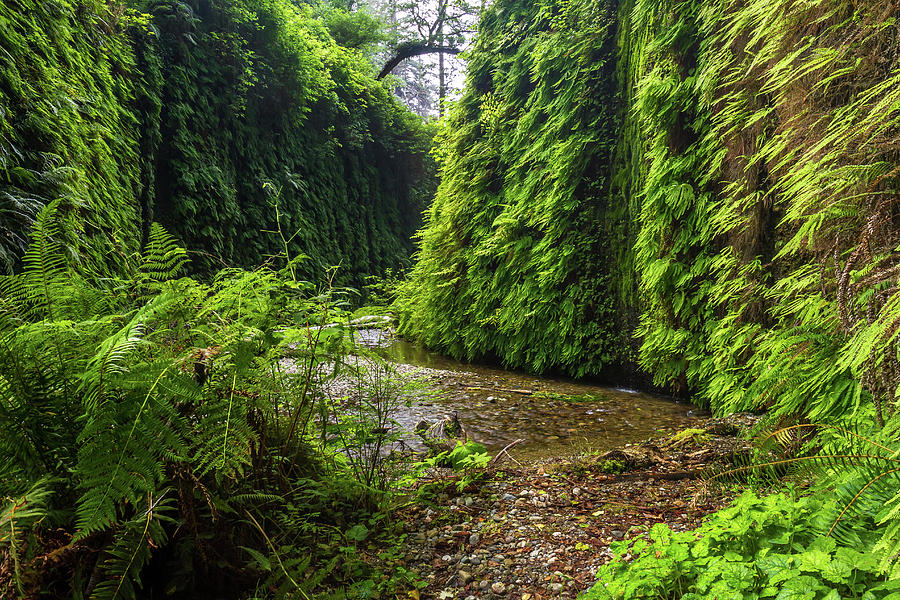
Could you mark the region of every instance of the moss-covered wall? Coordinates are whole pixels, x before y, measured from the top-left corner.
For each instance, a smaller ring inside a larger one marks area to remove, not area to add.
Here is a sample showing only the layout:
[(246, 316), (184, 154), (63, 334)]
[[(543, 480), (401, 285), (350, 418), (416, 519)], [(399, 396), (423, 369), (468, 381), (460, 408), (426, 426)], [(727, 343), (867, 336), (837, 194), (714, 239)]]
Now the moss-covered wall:
[(898, 306), (898, 202), (900, 195), (900, 32), (890, 2), (822, 0), (800, 3), (778, 0), (744, 3), (634, 0), (625, 6), (633, 33), (622, 47), (630, 62), (628, 107), (642, 134), (629, 144), (642, 160), (631, 176), (641, 202), (635, 252), (643, 303), (641, 363), (661, 383), (685, 386), (720, 412), (767, 406), (784, 415), (801, 413), (812, 419), (830, 418), (863, 407), (890, 410), (900, 378), (897, 362)]
[(633, 358), (627, 338), (634, 331), (640, 344), (638, 363), (658, 384), (687, 393), (721, 412), (765, 406), (822, 419), (861, 406), (889, 408), (900, 380), (897, 358), (900, 176), (900, 32), (890, 1), (867, 0), (851, 3), (835, 0), (738, 2), (675, 0), (623, 0), (614, 12), (605, 2), (581, 0), (499, 1), (487, 16), (471, 54), (468, 88), (443, 133), (443, 181), (421, 237), (420, 258), (400, 302), (403, 332), (441, 350), (469, 358), (497, 356), (506, 363), (539, 371), (558, 369), (574, 374), (614, 374)]
[(30, 219), (45, 202), (62, 197), (72, 242), (79, 238), (118, 238), (124, 240), (123, 252), (135, 249), (141, 216), (138, 199), (142, 178), (140, 109), (136, 101), (145, 85), (137, 65), (138, 61), (125, 27), (125, 15), (112, 12), (101, 3), (39, 2), (0, 2), (0, 192), (0, 268), (11, 268), (26, 243)]
[(3, 41), (0, 128), (0, 209), (1, 259), (12, 264), (31, 213), (48, 200), (64, 195), (73, 221), (70, 235), (74, 254), (87, 255), (97, 235), (124, 240), (123, 253), (135, 248), (152, 220), (160, 221), (193, 251), (195, 269), (259, 264), (282, 249), (275, 218), (276, 196), (284, 235), (292, 239), (291, 253), (311, 256), (302, 269), (303, 276), (318, 277), (326, 266), (340, 265), (338, 281), (360, 281), (363, 276), (405, 264), (413, 247), (410, 241), (428, 197), (428, 131), (372, 77), (372, 67), (356, 52), (336, 45), (311, 11), (281, 0), (133, 2), (131, 8), (104, 2), (5, 0), (0, 5), (0, 35)]
[(627, 207), (611, 200), (609, 176), (619, 118), (616, 78), (616, 7), (605, 1), (541, 2), (504, 1), (496, 3), (482, 19), (477, 43), (470, 53), (466, 92), (453, 109), (440, 134), (442, 182), (423, 231), (419, 259), (397, 305), (401, 313), (401, 333), (461, 358), (496, 357), (510, 365), (539, 371), (560, 370), (579, 375), (603, 373), (630, 361), (630, 331), (620, 320), (631, 300), (629, 274), (622, 271), (620, 257), (626, 253)]

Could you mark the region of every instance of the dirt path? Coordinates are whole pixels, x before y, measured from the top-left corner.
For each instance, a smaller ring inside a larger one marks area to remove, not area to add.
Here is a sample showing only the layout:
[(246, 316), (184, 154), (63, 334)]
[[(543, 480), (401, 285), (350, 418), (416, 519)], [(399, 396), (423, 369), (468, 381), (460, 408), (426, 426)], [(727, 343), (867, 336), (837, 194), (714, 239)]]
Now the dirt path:
[(594, 585), (596, 569), (612, 558), (611, 543), (648, 531), (655, 523), (666, 523), (676, 531), (696, 527), (704, 516), (731, 500), (731, 492), (721, 486), (708, 486), (700, 476), (711, 465), (725, 463), (747, 452), (748, 444), (734, 434), (754, 421), (751, 417), (736, 417), (727, 422), (710, 420), (702, 424), (712, 433), (668, 438), (623, 448), (606, 455), (519, 465), (508, 461), (493, 470), (487, 480), (458, 493), (452, 475), (435, 476), (420, 483), (420, 496), (428, 501), (410, 504), (399, 513), (407, 532), (405, 568), (415, 570), (427, 584), (418, 597), (445, 599), (508, 598), (518, 600), (539, 600), (549, 598), (571, 598)]

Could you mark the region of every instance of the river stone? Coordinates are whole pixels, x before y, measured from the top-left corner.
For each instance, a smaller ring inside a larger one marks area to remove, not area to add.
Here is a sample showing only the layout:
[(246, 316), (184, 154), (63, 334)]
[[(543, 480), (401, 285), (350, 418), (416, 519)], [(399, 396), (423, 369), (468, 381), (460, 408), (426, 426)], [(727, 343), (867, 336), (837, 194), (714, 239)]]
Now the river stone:
[(464, 586), (468, 584), (473, 578), (472, 574), (467, 571), (460, 570), (457, 575), (460, 586)]
[(515, 496), (514, 496), (508, 492), (503, 494), (501, 498), (503, 501), (512, 502), (516, 500)]
[(471, 546), (475, 546), (480, 542), (481, 538), (480, 534), (476, 533), (472, 533), (469, 537), (469, 543)]
[(487, 589), (490, 585), (489, 581), (485, 579), (486, 580), (481, 580), (478, 585), (479, 585), (479, 588), (483, 589)]
[(551, 586), (551, 592), (554, 593), (559, 593), (561, 592), (563, 588), (563, 584), (561, 583), (552, 583)]
[(491, 586), (492, 591), (497, 594), (502, 594), (506, 591), (506, 587), (504, 583), (500, 582), (494, 582)]

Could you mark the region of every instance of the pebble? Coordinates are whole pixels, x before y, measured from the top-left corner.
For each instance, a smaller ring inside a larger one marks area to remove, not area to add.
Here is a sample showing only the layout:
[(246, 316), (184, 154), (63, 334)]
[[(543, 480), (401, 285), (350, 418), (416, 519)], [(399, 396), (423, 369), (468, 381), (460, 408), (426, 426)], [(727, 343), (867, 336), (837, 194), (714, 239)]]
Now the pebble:
[[(548, 468), (528, 472), (527, 478), (512, 469), (504, 478), (482, 483), (478, 491), (447, 498), (437, 509), (423, 508), (413, 512), (416, 521), (410, 523), (408, 542), (414, 552), (407, 556), (405, 566), (415, 570), (428, 584), (421, 597), (439, 599), (443, 593), (446, 600), (572, 600), (592, 586), (598, 569), (613, 557), (608, 543), (626, 538), (631, 525), (640, 525), (631, 514), (619, 519), (616, 511), (604, 511), (594, 504), (594, 488), (588, 477), (565, 483)], [(618, 490), (613, 485), (610, 496), (639, 495), (650, 487), (682, 511), (685, 504), (664, 485), (641, 481)], [(686, 514), (681, 516), (682, 520), (670, 524), (674, 530), (690, 529)]]

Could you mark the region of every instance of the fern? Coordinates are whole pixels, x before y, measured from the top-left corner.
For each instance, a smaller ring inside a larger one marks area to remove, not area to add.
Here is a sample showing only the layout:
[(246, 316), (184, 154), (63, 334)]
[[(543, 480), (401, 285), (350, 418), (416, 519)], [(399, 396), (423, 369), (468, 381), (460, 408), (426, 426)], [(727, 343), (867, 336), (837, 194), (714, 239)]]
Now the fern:
[(163, 523), (173, 521), (169, 515), (174, 509), (174, 499), (168, 496), (171, 490), (163, 490), (158, 494), (148, 494), (143, 503), (136, 505), (139, 509), (135, 517), (120, 524), (114, 542), (106, 549), (99, 566), (100, 574), (99, 582), (90, 595), (91, 600), (116, 600), (122, 598), (135, 598), (141, 583), (141, 572), (151, 558), (152, 549), (165, 545), (168, 537)]

